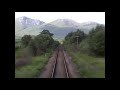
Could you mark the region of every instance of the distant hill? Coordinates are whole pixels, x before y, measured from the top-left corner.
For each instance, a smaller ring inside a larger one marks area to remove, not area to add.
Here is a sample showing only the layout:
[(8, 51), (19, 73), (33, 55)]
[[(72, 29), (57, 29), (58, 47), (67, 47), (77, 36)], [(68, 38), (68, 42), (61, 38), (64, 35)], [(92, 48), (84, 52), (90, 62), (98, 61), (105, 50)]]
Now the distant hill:
[(15, 20), (15, 30), (16, 32), (20, 30), (21, 30), (34, 26), (38, 26), (44, 24), (45, 22), (39, 20), (33, 19), (23, 16), (24, 17), (20, 17)]
[(55, 38), (64, 39), (64, 38), (69, 32), (76, 31), (78, 29), (82, 29), (80, 30), (84, 31), (87, 35), (91, 29), (96, 27), (99, 23), (93, 22), (91, 22), (79, 23), (73, 20), (67, 19), (58, 19), (49, 23), (46, 23), (42, 21), (28, 18), (24, 16), (23, 17), (17, 18), (15, 21), (15, 35), (18, 36), (22, 36), (26, 34), (34, 35), (38, 35), (43, 29), (47, 29), (48, 30), (55, 35), (53, 37)]
[(80, 24), (73, 20), (69, 19), (58, 19), (49, 23), (51, 24), (59, 27), (63, 27), (61, 28), (66, 27), (75, 27), (75, 28), (79, 27)]

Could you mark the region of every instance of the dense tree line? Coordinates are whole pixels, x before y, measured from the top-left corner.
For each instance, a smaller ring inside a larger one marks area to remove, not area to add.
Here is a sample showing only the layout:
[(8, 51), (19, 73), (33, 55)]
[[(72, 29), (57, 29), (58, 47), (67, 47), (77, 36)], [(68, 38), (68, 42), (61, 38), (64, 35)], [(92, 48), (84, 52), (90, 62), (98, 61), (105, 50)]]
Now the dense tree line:
[(67, 41), (67, 42), (72, 44), (73, 43), (77, 43), (76, 40), (76, 39), (78, 35), (78, 39), (79, 43), (78, 41), (79, 44), (86, 36), (86, 34), (82, 31), (78, 29), (76, 32), (72, 32), (68, 33), (69, 34), (65, 37), (65, 41)]
[(43, 30), (40, 34), (34, 37), (34, 39), (31, 39), (33, 38), (29, 35), (24, 35), (21, 40), (22, 40), (22, 45), (23, 43), (24, 47), (28, 47), (29, 51), (33, 54), (31, 55), (37, 56), (35, 55), (40, 55), (50, 51), (51, 49), (55, 49), (59, 44), (59, 42), (54, 40), (52, 37), (54, 35), (47, 30)]
[(88, 36), (89, 40), (88, 44), (89, 43), (90, 52), (91, 50), (94, 54), (104, 56), (105, 52), (105, 27), (102, 25), (98, 25), (94, 30), (93, 28), (89, 34), (89, 38)]
[(21, 39), (22, 43), (24, 46), (25, 47), (27, 47), (32, 38), (31, 35), (24, 35)]
[[(83, 31), (79, 30), (75, 31), (77, 32), (73, 32), (69, 33), (65, 38), (64, 45), (65, 46), (69, 47), (68, 46), (75, 50), (76, 49), (81, 51), (82, 52), (89, 53), (87, 54), (92, 54), (100, 56), (104, 56), (105, 54), (105, 26), (103, 25), (97, 25), (96, 28), (94, 28), (90, 31), (88, 35), (86, 35)], [(77, 43), (76, 39), (77, 40), (76, 36), (79, 36), (78, 40), (79, 42), (79, 48), (76, 48), (76, 43)]]

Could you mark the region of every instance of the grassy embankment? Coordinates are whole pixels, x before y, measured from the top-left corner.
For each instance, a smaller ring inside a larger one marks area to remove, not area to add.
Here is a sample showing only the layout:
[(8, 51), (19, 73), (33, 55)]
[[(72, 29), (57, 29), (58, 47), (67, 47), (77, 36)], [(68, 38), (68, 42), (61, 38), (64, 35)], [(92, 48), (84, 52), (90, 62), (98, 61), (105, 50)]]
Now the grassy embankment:
[(80, 52), (73, 52), (68, 49), (67, 50), (67, 51), (72, 58), (73, 61), (77, 67), (80, 77), (85, 78), (104, 78), (105, 76), (105, 58), (103, 57), (98, 57), (92, 56), (85, 54), (84, 54)]
[(34, 57), (32, 57), (32, 59), (30, 63), (26, 65), (19, 67), (18, 66), (15, 70), (15, 78), (34, 78), (38, 76), (47, 62), (50, 55), (50, 53), (48, 53), (48, 55), (47, 53), (45, 57), (45, 55)]
[[(41, 72), (48, 60), (48, 59), (52, 53), (52, 51), (51, 51), (48, 53), (47, 53), (44, 55), (33, 57), (30, 56), (30, 60), (27, 60), (25, 55), (24, 57), (25, 53), (26, 54), (25, 50), (26, 52), (26, 48), (20, 48), (16, 50), (15, 51), (15, 62), (18, 62), (18, 64), (23, 62), (24, 61), (29, 63), (25, 64), (21, 65), (23, 66), (19, 66), (15, 67), (15, 78), (36, 78)], [(20, 58), (26, 58), (22, 61), (20, 61)]]

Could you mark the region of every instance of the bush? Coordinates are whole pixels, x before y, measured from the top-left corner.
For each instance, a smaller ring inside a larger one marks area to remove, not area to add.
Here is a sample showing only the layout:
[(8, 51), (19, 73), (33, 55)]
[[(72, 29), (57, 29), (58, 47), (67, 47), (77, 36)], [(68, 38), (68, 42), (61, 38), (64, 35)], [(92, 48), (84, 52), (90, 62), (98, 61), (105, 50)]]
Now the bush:
[(27, 47), (32, 38), (31, 35), (25, 35), (21, 38), (22, 44), (26, 47)]
[(80, 52), (88, 54), (92, 53), (90, 51), (90, 47), (88, 41), (90, 39), (87, 38), (84, 40), (79, 44)]
[(15, 50), (18, 50), (20, 47), (19, 46), (15, 46)]
[(96, 27), (96, 29), (90, 32), (93, 32), (91, 33), (90, 33), (89, 38), (89, 42), (90, 50), (97, 55), (104, 56), (105, 54), (105, 31), (103, 27), (104, 26), (100, 26)]
[(31, 40), (28, 46), (29, 48), (30, 53), (31, 51), (32, 56), (36, 56), (37, 54), (37, 47), (35, 45), (35, 41), (33, 40)]

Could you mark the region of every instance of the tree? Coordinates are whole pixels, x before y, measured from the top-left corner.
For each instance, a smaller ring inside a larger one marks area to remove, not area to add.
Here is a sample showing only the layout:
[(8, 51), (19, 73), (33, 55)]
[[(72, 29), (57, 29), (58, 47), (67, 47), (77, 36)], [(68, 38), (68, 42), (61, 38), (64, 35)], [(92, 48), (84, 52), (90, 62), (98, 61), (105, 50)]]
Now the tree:
[(52, 48), (55, 49), (57, 48), (55, 47), (58, 47), (60, 43), (58, 42), (60, 41), (54, 41), (53, 45), (52, 43)]
[(44, 30), (40, 33), (43, 34), (47, 34), (51, 36), (55, 35), (54, 34), (49, 32), (48, 30)]
[(53, 41), (54, 41), (52, 37), (46, 34), (41, 34), (35, 37), (36, 46), (38, 51), (36, 51), (40, 54), (44, 53), (42, 52), (46, 52), (46, 50), (52, 46)]
[(54, 41), (55, 40), (51, 37), (54, 35), (47, 30), (44, 30), (38, 35), (30, 42), (29, 47), (30, 47), (33, 54), (34, 55), (39, 55), (43, 54), (47, 52), (51, 49), (54, 49), (56, 46), (57, 48), (58, 42)]
[[(88, 35), (86, 35), (83, 31), (77, 30), (76, 32), (72, 32), (68, 33), (69, 34), (65, 37), (64, 46), (70, 49), (75, 52), (75, 49), (78, 50), (80, 50), (80, 52), (92, 55), (104, 56), (105, 54), (105, 26), (103, 25), (97, 25), (96, 28), (94, 28), (90, 31)], [(76, 42), (76, 37), (74, 36), (79, 36), (78, 39), (79, 43), (79, 47), (80, 48), (76, 49), (75, 46), (77, 41)]]
[[(69, 46), (69, 50), (70, 49), (75, 52), (76, 51), (80, 50), (79, 49), (78, 46), (82, 41), (83, 40), (85, 39), (87, 35), (82, 31), (78, 29), (77, 30), (76, 32), (72, 32), (68, 33), (66, 37), (65, 36), (65, 41), (63, 42), (64, 46), (68, 48)], [(77, 46), (76, 47), (76, 45), (77, 45)]]
[(25, 35), (21, 38), (22, 42), (22, 43), (25, 47), (28, 46), (28, 45), (32, 38), (31, 35)]
[(37, 54), (37, 48), (35, 44), (35, 40), (32, 39), (29, 44), (29, 46), (28, 46), (30, 51), (33, 56), (36, 56)]
[(79, 44), (86, 36), (86, 34), (82, 31), (78, 29), (76, 32), (72, 32), (68, 33), (69, 34), (65, 37), (65, 41), (67, 41), (72, 44), (73, 43), (77, 44), (75, 43), (77, 43), (76, 40), (77, 39), (76, 36), (80, 36), (78, 38), (79, 43), (78, 41)]
[(103, 25), (99, 25), (89, 33), (89, 44), (91, 52), (95, 53), (93, 54), (104, 56), (105, 52), (105, 27)]

